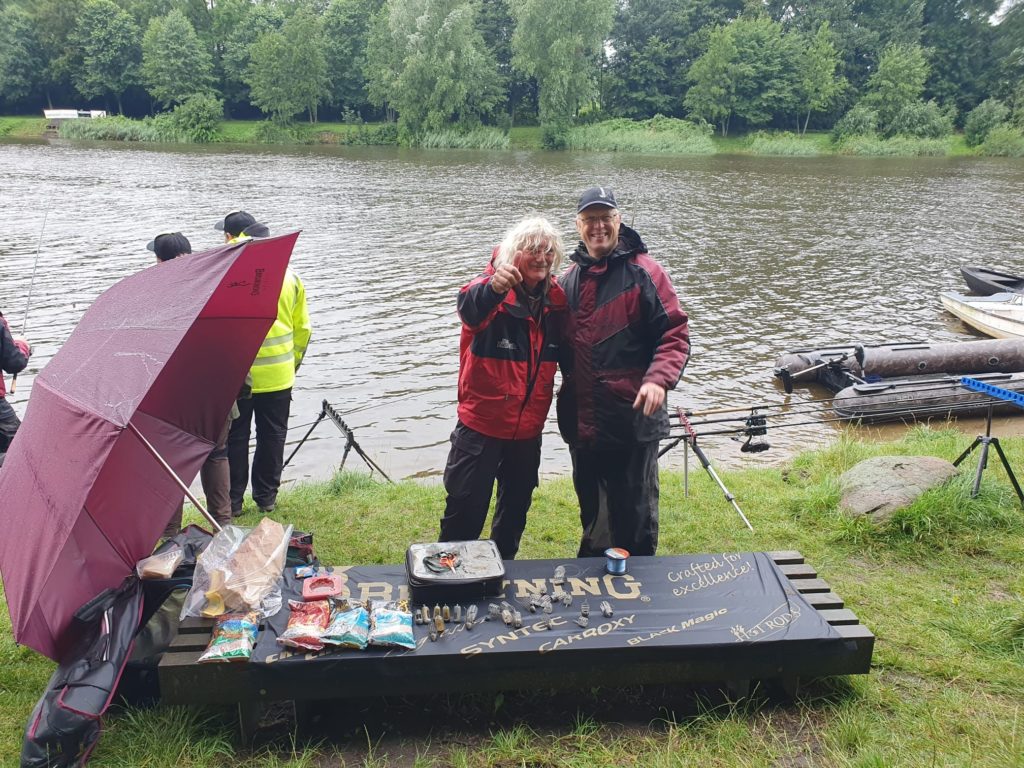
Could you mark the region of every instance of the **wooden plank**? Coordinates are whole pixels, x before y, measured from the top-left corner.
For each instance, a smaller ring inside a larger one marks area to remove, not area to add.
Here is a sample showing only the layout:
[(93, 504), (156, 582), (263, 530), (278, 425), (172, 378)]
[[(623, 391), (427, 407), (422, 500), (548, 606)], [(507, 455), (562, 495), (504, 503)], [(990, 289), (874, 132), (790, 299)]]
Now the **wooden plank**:
[(769, 557), (778, 565), (786, 565), (801, 564), (805, 561), (803, 556), (799, 551), (793, 550), (776, 551), (768, 552)]
[(819, 610), (820, 615), (830, 624), (834, 626), (839, 625), (850, 625), (859, 624), (859, 620), (852, 610), (844, 609), (833, 609)]
[(812, 579), (817, 577), (817, 572), (813, 567), (805, 563), (800, 564), (780, 565), (779, 568), (790, 580), (803, 579)]
[(828, 583), (821, 579), (817, 578), (808, 578), (806, 579), (799, 579), (792, 582), (794, 586), (800, 594), (824, 593), (831, 592), (831, 588)]
[(812, 593), (804, 594), (805, 600), (811, 605), (819, 610), (839, 609), (844, 607), (844, 602), (841, 597), (832, 592), (825, 592), (823, 593)]

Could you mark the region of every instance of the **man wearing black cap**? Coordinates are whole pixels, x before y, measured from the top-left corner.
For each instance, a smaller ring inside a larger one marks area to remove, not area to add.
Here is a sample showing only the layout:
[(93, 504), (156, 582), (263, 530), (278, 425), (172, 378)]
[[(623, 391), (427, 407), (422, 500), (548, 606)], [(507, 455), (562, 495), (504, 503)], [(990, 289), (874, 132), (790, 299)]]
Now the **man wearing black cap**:
[[(249, 462), (248, 449), (253, 419), (256, 426), (256, 443), (251, 474), (253, 499), (263, 514), (274, 510), (282, 473), (292, 390), (296, 373), (303, 359), (311, 334), (311, 328), (303, 283), (290, 267), (286, 272), (278, 305), (277, 317), (258, 353), (250, 372), (252, 379), (252, 396), (238, 399), (239, 417), (232, 422), (228, 440), (228, 454), (230, 470), (230, 498), (232, 515), (241, 515), (244, 495), (249, 480)], [(267, 237), (270, 230), (245, 211), (232, 211), (215, 224), (215, 228), (224, 232), (225, 242), (238, 242), (249, 237)]]
[(607, 547), (621, 547), (636, 555), (654, 555), (657, 547), (659, 483), (657, 461), (659, 440), (668, 435), (666, 392), (678, 383), (689, 356), (688, 323), (666, 271), (650, 257), (638, 233), (622, 223), (613, 191), (608, 186), (585, 189), (577, 204), (576, 227), (582, 241), (570, 256), (573, 265), (558, 279), (569, 301), (569, 320), (560, 362), (563, 379), (557, 405), (560, 432), (570, 448), (574, 484), (580, 504), (583, 532), (578, 556), (600, 556)]

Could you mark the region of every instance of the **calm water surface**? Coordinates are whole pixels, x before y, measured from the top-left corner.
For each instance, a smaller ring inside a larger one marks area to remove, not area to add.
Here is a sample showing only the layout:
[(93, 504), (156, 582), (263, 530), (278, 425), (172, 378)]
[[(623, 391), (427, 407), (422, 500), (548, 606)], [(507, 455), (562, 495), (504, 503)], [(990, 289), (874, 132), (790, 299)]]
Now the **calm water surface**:
[[(394, 477), (439, 477), (455, 412), (459, 325), (454, 309), (458, 287), (478, 273), (507, 227), (526, 214), (540, 213), (557, 222), (573, 245), (573, 203), (580, 189), (597, 182), (615, 187), (624, 214), (670, 273), (691, 320), (693, 359), (669, 404), (694, 409), (785, 401), (771, 376), (774, 357), (789, 349), (840, 343), (974, 338), (938, 305), (938, 291), (962, 288), (957, 267), (970, 262), (1024, 272), (1024, 232), (1021, 225), (1024, 162), (968, 159), (700, 158), (521, 152), (414, 151), (391, 148), (166, 148), (58, 143), (0, 143), (0, 308), (20, 334), (37, 246), (43, 237), (27, 330), (37, 352), (20, 378), (13, 406), (23, 414), (33, 377), (57, 351), (90, 303), (113, 282), (152, 263), (144, 244), (158, 231), (182, 230), (198, 251), (219, 244), (212, 224), (230, 209), (245, 208), (279, 232), (302, 229), (292, 263), (305, 282), (315, 333), (295, 388), (290, 441), (297, 442), (327, 399), (343, 415), (363, 449)], [(835, 428), (825, 423), (772, 431), (772, 450), (752, 457), (727, 438), (706, 438), (704, 447), (717, 464), (777, 463), (798, 450), (834, 439)], [(340, 461), (345, 441), (329, 422), (320, 425), (286, 471), (285, 480), (327, 476)], [(551, 418), (545, 434), (543, 472), (566, 474), (570, 461)], [(680, 467), (684, 456), (677, 448), (663, 465)], [(789, 402), (808, 402), (814, 395), (798, 389)], [(353, 453), (347, 466), (362, 465)]]

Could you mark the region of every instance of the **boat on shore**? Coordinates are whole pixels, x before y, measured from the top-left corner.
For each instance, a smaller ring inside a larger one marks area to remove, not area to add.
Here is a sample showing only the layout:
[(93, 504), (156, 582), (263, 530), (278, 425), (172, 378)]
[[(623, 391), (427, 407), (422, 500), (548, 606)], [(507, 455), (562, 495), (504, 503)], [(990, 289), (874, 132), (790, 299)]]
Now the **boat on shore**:
[(959, 318), (967, 325), (987, 335), (997, 338), (1024, 338), (1024, 294), (1004, 292), (986, 296), (970, 296), (954, 292), (942, 292), (939, 297), (945, 309)]
[(909, 342), (875, 345), (852, 344), (809, 350), (798, 350), (781, 355), (775, 362), (775, 376), (784, 380), (787, 375), (793, 384), (822, 384), (834, 393), (852, 384), (913, 376), (948, 374), (957, 376), (990, 373), (1012, 373), (1024, 371), (1024, 339), (993, 339), (935, 344), (924, 342)]
[(961, 274), (970, 291), (980, 296), (986, 296), (1001, 293), (1024, 293), (1024, 277), (980, 266), (969, 265), (960, 267)]
[[(932, 419), (945, 420), (952, 417), (984, 415), (991, 406), (993, 413), (1021, 412), (1020, 406), (965, 387), (960, 382), (960, 377), (945, 375), (919, 377), (870, 383), (856, 383), (839, 391), (832, 402), (835, 413), (843, 418), (868, 423), (927, 421)], [(1024, 393), (1024, 373), (998, 373), (977, 375), (972, 377), (988, 384), (1019, 393)]]

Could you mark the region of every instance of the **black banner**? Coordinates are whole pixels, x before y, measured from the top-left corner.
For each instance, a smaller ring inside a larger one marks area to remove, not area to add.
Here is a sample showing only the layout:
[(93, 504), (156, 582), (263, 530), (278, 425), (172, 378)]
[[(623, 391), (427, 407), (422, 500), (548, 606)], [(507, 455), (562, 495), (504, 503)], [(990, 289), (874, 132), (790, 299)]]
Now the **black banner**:
[[(411, 659), (436, 660), (424, 669), (459, 671), (458, 660), (491, 659), (502, 668), (543, 662), (557, 665), (577, 651), (593, 651), (588, 661), (613, 658), (626, 664), (631, 657), (662, 660), (679, 658), (672, 651), (724, 649), (785, 643), (826, 652), (842, 645), (842, 638), (804, 599), (766, 553), (721, 553), (709, 554), (629, 558), (626, 575), (609, 575), (601, 558), (566, 560), (521, 560), (505, 562), (507, 577), (503, 596), (479, 602), (477, 622), (471, 630), (462, 623), (448, 623), (438, 641), (429, 640), (430, 626), (414, 625), (417, 649), (370, 647), (364, 650), (293, 651), (279, 646), (276, 639), (286, 628), (289, 612), (286, 605), (261, 632), (251, 661), (268, 669), (330, 666), (359, 676), (360, 666), (387, 669), (380, 661), (399, 662), (390, 667), (412, 673), (419, 665)], [(343, 596), (361, 600), (403, 600), (409, 598), (404, 565), (332, 568), (345, 584)], [(573, 598), (568, 606), (555, 600), (551, 614), (530, 611), (531, 599), (544, 593), (551, 596), (560, 588), (553, 582), (557, 565), (565, 568), (565, 582), (559, 587)], [(489, 602), (500, 606), (503, 600), (522, 615), (521, 627), (509, 626), (501, 618), (485, 621)], [(290, 569), (286, 569), (284, 599), (301, 599), (301, 583)], [(585, 603), (590, 615), (585, 619), (580, 615)], [(487, 662), (467, 669), (485, 670)], [(464, 618), (468, 606), (460, 606)]]

